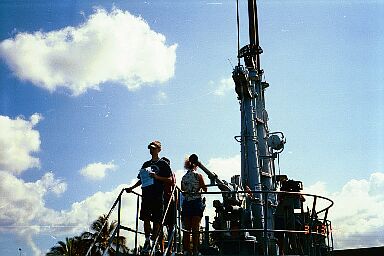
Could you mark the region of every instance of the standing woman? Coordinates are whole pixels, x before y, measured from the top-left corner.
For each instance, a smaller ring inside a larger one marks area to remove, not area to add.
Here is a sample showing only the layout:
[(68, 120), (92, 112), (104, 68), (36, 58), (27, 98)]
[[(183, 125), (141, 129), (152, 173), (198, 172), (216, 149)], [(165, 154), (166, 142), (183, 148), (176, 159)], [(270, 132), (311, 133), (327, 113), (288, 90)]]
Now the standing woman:
[[(189, 158), (185, 160), (184, 168), (188, 171), (182, 178), (181, 183), (181, 188), (183, 192), (184, 197), (182, 207), (182, 214), (184, 229), (188, 231), (183, 233), (183, 246), (185, 254), (192, 255), (192, 251), (193, 249), (193, 255), (198, 255), (199, 235), (199, 230), (201, 218), (202, 218), (205, 206), (202, 197), (200, 193), (202, 190), (206, 192), (207, 190), (204, 180), (201, 174), (197, 173), (196, 170), (198, 166), (197, 156), (193, 153)], [(192, 250), (190, 244), (190, 233), (188, 233), (192, 231)]]

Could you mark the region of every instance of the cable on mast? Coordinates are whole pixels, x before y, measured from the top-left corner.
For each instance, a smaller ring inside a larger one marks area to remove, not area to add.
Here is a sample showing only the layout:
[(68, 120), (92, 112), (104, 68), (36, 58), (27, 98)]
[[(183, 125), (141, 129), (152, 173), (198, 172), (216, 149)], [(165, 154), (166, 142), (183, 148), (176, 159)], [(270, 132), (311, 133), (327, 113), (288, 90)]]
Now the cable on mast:
[(238, 62), (238, 66), (240, 66), (240, 28), (239, 11), (239, 0), (236, 0), (236, 5), (237, 21), (237, 54)]

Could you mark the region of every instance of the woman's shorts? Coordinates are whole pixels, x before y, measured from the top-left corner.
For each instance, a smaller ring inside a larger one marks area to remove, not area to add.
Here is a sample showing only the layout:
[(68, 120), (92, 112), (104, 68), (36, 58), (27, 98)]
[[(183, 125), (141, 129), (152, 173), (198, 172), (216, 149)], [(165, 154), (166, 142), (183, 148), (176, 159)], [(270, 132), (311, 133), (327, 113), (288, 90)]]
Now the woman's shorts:
[(190, 200), (192, 201), (183, 200), (182, 211), (182, 216), (185, 217), (198, 216), (202, 217), (203, 215), (204, 210), (205, 206), (202, 201), (202, 198), (197, 198), (199, 199)]

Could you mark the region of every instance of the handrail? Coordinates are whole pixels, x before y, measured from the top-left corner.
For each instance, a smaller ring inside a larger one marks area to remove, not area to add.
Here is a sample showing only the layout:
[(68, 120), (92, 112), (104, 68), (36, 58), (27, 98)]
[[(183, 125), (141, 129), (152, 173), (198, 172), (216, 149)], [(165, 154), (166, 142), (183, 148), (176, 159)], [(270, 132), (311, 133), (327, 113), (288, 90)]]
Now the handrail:
[(316, 214), (319, 214), (327, 210), (333, 206), (334, 204), (333, 200), (330, 199), (326, 197), (307, 193), (296, 192), (280, 191), (272, 191), (254, 190), (250, 190), (246, 191), (242, 190), (238, 190), (234, 191), (211, 191), (195, 193), (190, 193), (193, 194), (202, 194), (200, 195), (209, 194), (229, 194), (240, 193), (247, 194), (251, 193), (268, 194), (281, 194), (294, 195), (309, 196), (315, 198), (319, 198), (329, 202), (330, 204), (326, 207), (316, 212)]
[(99, 232), (92, 243), (86, 254), (86, 256), (89, 256), (91, 251), (91, 250), (95, 244), (97, 239), (98, 239), (100, 235), (110, 216), (112, 212), (121, 199), (121, 196), (124, 191), (124, 190), (125, 189), (121, 190), (118, 196), (113, 205), (110, 209), (105, 219), (105, 221), (102, 226)]
[[(121, 197), (125, 189), (122, 189), (114, 202), (114, 203), (110, 209), (106, 217), (105, 216), (105, 221), (102, 226), (99, 232), (95, 237), (85, 256), (89, 256), (91, 255), (91, 251), (105, 226), (108, 221), (108, 219), (117, 205), (121, 203)], [(116, 228), (111, 238), (115, 235), (116, 231), (117, 231), (117, 233), (120, 228), (120, 221), (118, 221)], [(141, 196), (141, 195), (133, 191), (131, 191), (131, 193)], [(108, 247), (109, 247), (112, 242), (113, 239), (111, 239), (109, 244)], [(120, 213), (120, 208), (119, 211)]]
[[(275, 233), (275, 232), (294, 233), (301, 233), (306, 234), (309, 232), (304, 230), (300, 230), (280, 229), (267, 229), (261, 228), (255, 229), (255, 228), (235, 229), (223, 229), (221, 230), (217, 229), (210, 231), (199, 231), (195, 232), (191, 231), (181, 228), (182, 231), (190, 234), (197, 233), (201, 234), (206, 233), (212, 233), (235, 232), (239, 232), (258, 231), (263, 232), (265, 231)], [(323, 235), (325, 235), (320, 232), (312, 232), (312, 234)]]
[[(306, 193), (282, 191), (270, 191), (254, 190), (248, 191), (238, 190), (236, 191), (215, 191), (195, 193), (194, 194), (208, 195), (237, 194), (267, 194), (286, 195), (309, 197), (313, 197), (312, 210), (308, 230), (276, 229), (257, 228), (235, 229), (225, 229), (221, 230), (217, 229), (213, 230), (198, 231), (198, 233), (203, 233), (210, 234), (208, 233), (233, 232), (266, 232), (274, 233), (279, 232), (287, 234), (297, 234), (320, 235), (328, 238), (328, 245), (330, 241), (333, 245), (333, 239), (331, 229), (330, 221), (326, 219), (328, 214), (328, 210), (335, 204), (331, 199), (322, 196)], [(95, 244), (114, 209), (115, 209), (118, 204), (118, 223), (109, 241), (107, 249), (111, 246), (115, 236), (120, 237), (119, 230), (121, 229), (135, 233), (135, 254), (138, 255), (137, 235), (145, 233), (138, 231), (138, 219), (139, 199), (142, 195), (133, 191), (127, 192), (137, 195), (136, 225), (135, 229), (127, 227), (121, 225), (120, 215), (122, 195), (126, 189), (122, 189), (108, 213), (100, 231), (95, 237), (90, 247), (87, 252), (86, 256), (90, 256), (92, 248)], [(176, 191), (183, 192), (178, 186), (174, 186), (171, 196), (167, 204), (161, 223), (152, 248), (149, 255), (154, 255), (156, 246), (159, 240), (165, 221), (167, 213), (170, 209), (170, 205), (174, 199)], [(176, 220), (179, 219), (179, 222), (176, 221), (172, 229), (171, 234), (168, 234), (168, 244), (162, 255), (166, 255), (171, 246), (171, 241), (177, 242), (176, 240), (180, 242), (178, 235), (182, 231), (188, 233), (193, 233), (180, 227), (180, 216), (175, 216)], [(320, 219), (326, 228), (326, 233), (316, 231), (312, 228), (318, 227), (312, 222), (321, 212), (325, 212), (325, 219)], [(328, 205), (316, 210), (318, 198), (328, 202)], [(116, 251), (119, 251), (119, 246), (120, 240), (117, 239)], [(176, 253), (180, 248), (175, 248)], [(330, 248), (334, 248), (331, 245)]]

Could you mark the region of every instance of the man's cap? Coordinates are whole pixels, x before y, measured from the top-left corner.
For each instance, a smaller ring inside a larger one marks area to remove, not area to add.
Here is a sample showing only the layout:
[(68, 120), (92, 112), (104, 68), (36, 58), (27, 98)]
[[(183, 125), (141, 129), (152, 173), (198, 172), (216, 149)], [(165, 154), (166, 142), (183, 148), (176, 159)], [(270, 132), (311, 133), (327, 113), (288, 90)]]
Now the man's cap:
[(161, 149), (161, 143), (158, 141), (153, 141), (148, 145), (148, 149), (152, 148), (156, 148)]

